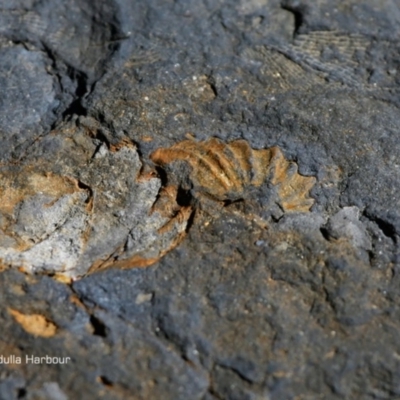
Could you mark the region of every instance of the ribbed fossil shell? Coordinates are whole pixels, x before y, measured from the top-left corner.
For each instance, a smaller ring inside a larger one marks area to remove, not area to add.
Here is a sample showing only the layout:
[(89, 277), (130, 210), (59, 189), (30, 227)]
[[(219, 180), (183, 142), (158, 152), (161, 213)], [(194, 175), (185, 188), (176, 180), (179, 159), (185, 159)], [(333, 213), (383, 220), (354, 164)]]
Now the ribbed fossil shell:
[(258, 150), (252, 149), (245, 140), (236, 140), (227, 144), (216, 138), (212, 138), (202, 142), (187, 140), (178, 143), (169, 148), (160, 148), (151, 154), (151, 160), (156, 164), (162, 166), (178, 161), (183, 161), (189, 164), (192, 170), (190, 176), (195, 187), (219, 200), (235, 199), (241, 197), (245, 189), (250, 185), (258, 187), (268, 180), (277, 187), (280, 205), (287, 212), (307, 212), (313, 204), (314, 200), (308, 197), (309, 192), (315, 182), (315, 178), (302, 176), (298, 173), (297, 164), (287, 161), (278, 147)]

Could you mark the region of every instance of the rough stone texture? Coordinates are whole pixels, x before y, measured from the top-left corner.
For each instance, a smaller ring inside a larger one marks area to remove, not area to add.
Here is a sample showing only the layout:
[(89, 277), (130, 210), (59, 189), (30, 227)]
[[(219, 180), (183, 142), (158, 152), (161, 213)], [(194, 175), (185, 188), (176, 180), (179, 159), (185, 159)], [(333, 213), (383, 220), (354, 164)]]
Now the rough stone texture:
[[(136, 148), (129, 142), (109, 150), (105, 144), (98, 143), (89, 137), (85, 124), (76, 130), (75, 121), (68, 123), (34, 146), (33, 156), (28, 156), (16, 166), (6, 167), (1, 175), (0, 214), (1, 218), (0, 231), (0, 256), (3, 266), (20, 267), (29, 272), (56, 274), (75, 279), (115, 261), (121, 263), (130, 260), (133, 266), (145, 266), (153, 263), (178, 243), (184, 233), (191, 211), (189, 207), (180, 218), (169, 218), (153, 208), (159, 195), (161, 180), (157, 176), (141, 174), (142, 166)], [(69, 157), (67, 162), (58, 161), (63, 157)]]
[[(45, 238), (54, 238), (46, 250), (38, 249), (26, 259), (37, 273), (59, 248), (57, 239), (72, 246), (63, 257), (83, 275), (95, 261), (121, 257), (118, 247), (128, 252), (143, 219), (163, 185), (177, 184), (176, 206), (193, 210), (186, 227), (186, 239), (153, 266), (147, 268), (109, 269), (66, 283), (49, 276), (26, 274), (17, 259), (1, 263), (0, 355), (72, 357), (66, 365), (0, 364), (0, 399), (64, 399), (68, 398), (141, 399), (257, 400), (262, 399), (400, 399), (400, 314), (399, 247), (400, 221), (399, 68), (400, 8), (395, 1), (287, 0), (167, 1), (155, 0), (57, 1), (9, 0), (0, 6), (0, 84), (4, 92), (0, 105), (0, 220), (2, 257), (21, 241), (32, 246)], [(149, 156), (155, 151), (189, 139), (203, 141), (215, 136), (223, 142), (245, 139), (254, 150), (279, 146), (286, 159), (297, 162), (300, 174), (318, 178), (310, 196), (316, 200), (310, 212), (288, 214), (277, 204), (270, 184), (249, 188), (241, 199), (232, 202), (196, 197), (185, 162), (175, 169), (175, 177), (161, 168), (155, 172)], [(74, 249), (80, 235), (53, 235), (66, 220), (82, 233), (93, 199), (97, 213), (94, 225), (99, 232), (83, 252)], [(35, 335), (23, 324), (21, 314), (55, 327), (51, 336)], [(152, 231), (157, 231), (169, 217), (163, 217)], [(136, 180), (138, 170), (148, 181)]]

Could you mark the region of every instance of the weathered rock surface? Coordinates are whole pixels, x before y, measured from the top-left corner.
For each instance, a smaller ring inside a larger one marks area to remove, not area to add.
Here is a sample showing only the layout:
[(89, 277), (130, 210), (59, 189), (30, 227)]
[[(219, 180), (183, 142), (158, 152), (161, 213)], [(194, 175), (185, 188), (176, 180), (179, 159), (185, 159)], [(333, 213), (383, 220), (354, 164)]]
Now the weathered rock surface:
[[(75, 279), (112, 263), (122, 266), (129, 262), (131, 266), (146, 266), (155, 262), (178, 243), (184, 234), (191, 212), (190, 208), (183, 209), (173, 201), (171, 207), (176, 206), (179, 218), (165, 215), (156, 208), (161, 186), (161, 179), (151, 174), (141, 174), (142, 165), (135, 147), (130, 143), (123, 143), (109, 150), (105, 144), (98, 144), (88, 136), (86, 125), (74, 130), (75, 120), (52, 133), (50, 137), (42, 140), (33, 151), (34, 156), (28, 156), (17, 166), (5, 167), (1, 177), (0, 214), (2, 218), (0, 249), (0, 258), (4, 267), (21, 267), (27, 272), (54, 274)], [(69, 161), (59, 162), (62, 157), (69, 157)]]
[[(57, 399), (77, 398), (134, 399), (371, 399), (400, 399), (399, 345), (399, 243), (400, 224), (399, 65), (400, 7), (393, 1), (296, 0), (164, 1), (12, 1), (2, 3), (0, 14), (0, 84), (4, 92), (0, 104), (0, 244), (1, 272), (0, 399)], [(290, 213), (279, 201), (279, 190), (267, 179), (261, 186), (249, 185), (234, 197), (198, 195), (203, 178), (193, 179), (193, 163), (180, 159), (171, 169), (152, 163), (151, 154), (190, 139), (200, 144), (215, 136), (222, 144), (244, 139), (255, 151), (277, 146), (302, 176), (317, 178), (311, 190), (312, 208)], [(72, 358), (64, 365), (26, 363), (25, 356)], [(120, 269), (125, 267), (150, 264), (142, 260), (160, 261), (147, 268)], [(3, 362), (21, 356), (21, 364)], [(60, 272), (75, 280), (64, 283)]]

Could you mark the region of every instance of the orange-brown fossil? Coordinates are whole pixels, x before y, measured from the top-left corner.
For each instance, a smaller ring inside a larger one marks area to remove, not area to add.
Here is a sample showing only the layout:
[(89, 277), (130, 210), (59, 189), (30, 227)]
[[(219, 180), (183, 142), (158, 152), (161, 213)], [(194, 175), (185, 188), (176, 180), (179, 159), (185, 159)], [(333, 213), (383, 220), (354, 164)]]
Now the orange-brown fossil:
[(274, 147), (267, 149), (252, 149), (245, 140), (236, 140), (227, 144), (216, 138), (212, 138), (202, 142), (187, 140), (178, 143), (168, 148), (161, 148), (152, 153), (150, 158), (157, 165), (164, 166), (175, 161), (183, 161), (189, 164), (191, 168), (190, 176), (193, 183), (199, 190), (204, 192), (219, 200), (235, 199), (241, 197), (247, 186), (260, 186), (268, 180), (277, 187), (281, 207), (287, 212), (302, 212), (309, 211), (314, 202), (308, 195), (315, 182), (315, 177), (301, 176), (298, 172), (297, 165), (293, 162), (287, 161), (278, 147)]

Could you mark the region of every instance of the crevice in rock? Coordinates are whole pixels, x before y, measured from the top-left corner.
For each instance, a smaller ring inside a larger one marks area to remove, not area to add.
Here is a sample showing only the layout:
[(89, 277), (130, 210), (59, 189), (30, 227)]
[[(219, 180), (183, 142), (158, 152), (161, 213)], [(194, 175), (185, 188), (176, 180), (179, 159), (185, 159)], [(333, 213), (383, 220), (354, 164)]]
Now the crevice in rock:
[(190, 192), (186, 190), (181, 187), (178, 187), (176, 201), (179, 206), (188, 206), (192, 205), (193, 201), (193, 197)]
[(235, 204), (239, 204), (244, 202), (244, 199), (242, 198), (238, 198), (240, 199), (229, 200), (231, 199), (225, 200), (223, 201), (224, 207), (228, 207)]
[[(47, 44), (41, 41), (40, 44), (42, 50), (50, 60), (52, 69), (51, 73), (57, 80), (60, 91), (60, 101), (64, 93), (69, 93), (69, 95), (76, 98), (68, 105), (64, 105), (63, 109), (56, 111), (57, 117), (53, 124), (51, 125), (50, 130), (54, 130), (60, 121), (73, 114), (82, 115), (86, 115), (86, 110), (79, 109), (78, 104), (81, 100), (82, 96), (87, 92), (87, 87), (86, 82), (82, 78), (85, 74), (81, 73), (59, 57), (57, 55)], [(77, 86), (74, 93), (71, 93), (71, 89), (64, 87), (60, 73), (60, 62), (67, 71), (67, 75), (73, 83), (75, 81)]]
[(168, 176), (166, 171), (162, 167), (156, 166), (155, 169), (161, 182), (162, 187), (163, 187), (167, 186), (168, 182)]
[(95, 134), (95, 138), (106, 145), (109, 150), (111, 146), (111, 144), (109, 140), (105, 134), (100, 130), (102, 129), (97, 129)]
[(224, 400), (224, 398), (219, 395), (212, 386), (211, 384), (210, 387), (208, 391), (210, 395), (214, 397), (219, 400)]
[(69, 116), (75, 114), (79, 116), (86, 116), (87, 112), (86, 108), (82, 104), (83, 97), (89, 94), (88, 85), (88, 78), (86, 74), (77, 70), (70, 68), (69, 72), (69, 76), (71, 80), (76, 82), (77, 86), (74, 94), (75, 98), (64, 111), (62, 114), (62, 118), (64, 119)]
[(85, 203), (89, 205), (93, 202), (94, 194), (93, 190), (90, 186), (79, 180), (76, 180), (78, 188), (82, 190), (84, 190), (88, 192), (89, 194), (88, 198), (86, 199)]
[(24, 388), (19, 388), (17, 391), (17, 399), (22, 399), (26, 397), (27, 393), (26, 389)]
[(113, 387), (113, 385), (112, 381), (105, 376), (99, 376), (98, 379), (99, 382), (105, 386), (109, 388), (112, 387)]
[(217, 96), (218, 98), (218, 92), (215, 80), (213, 77), (208, 77), (207, 80), (207, 82), (211, 89), (216, 99)]
[(375, 255), (374, 251), (370, 250), (367, 251), (367, 253), (370, 266), (371, 265), (373, 265), (373, 260), (374, 262)]
[(246, 382), (249, 384), (253, 384), (254, 382), (242, 374), (238, 369), (224, 364), (218, 363), (215, 364), (215, 365), (222, 369), (232, 371), (241, 381)]
[(374, 222), (382, 232), (385, 236), (392, 240), (395, 245), (397, 242), (397, 234), (395, 226), (389, 222), (375, 215), (372, 215), (369, 211), (365, 210), (362, 214), (363, 216), (372, 222)]
[[(99, 122), (101, 127), (103, 127), (110, 130), (111, 128), (112, 130), (112, 122), (108, 122), (106, 117), (104, 113), (102, 111), (96, 110), (91, 110), (91, 112), (90, 116)], [(93, 83), (93, 88), (95, 85), (95, 83)], [(91, 92), (88, 94), (89, 95)]]
[(91, 314), (89, 319), (91, 324), (93, 328), (93, 335), (94, 335), (102, 337), (107, 337), (107, 328), (103, 322), (99, 319), (93, 315), (92, 316)]
[(179, 338), (175, 338), (170, 335), (163, 327), (163, 324), (161, 319), (156, 317), (156, 328), (152, 330), (154, 331), (156, 337), (162, 342), (169, 345), (170, 349), (174, 351), (181, 358), (186, 362), (186, 360), (184, 356), (184, 351), (183, 344), (179, 342)]
[(320, 231), (322, 235), (325, 240), (330, 241), (330, 237), (329, 232), (326, 226), (322, 226), (320, 229)]
[(375, 221), (381, 230), (384, 234), (386, 236), (393, 239), (395, 242), (395, 229), (392, 224), (379, 218), (375, 218)]
[(303, 13), (304, 15), (304, 11), (300, 6), (289, 4), (292, 3), (288, 1), (284, 1), (280, 4), (282, 9), (292, 13), (294, 17), (294, 23), (293, 36), (295, 36), (298, 32), (300, 28), (303, 24), (304, 22), (304, 18)]
[(187, 234), (193, 225), (195, 220), (196, 208), (193, 208), (193, 210), (189, 218), (188, 218), (186, 227), (185, 231)]

